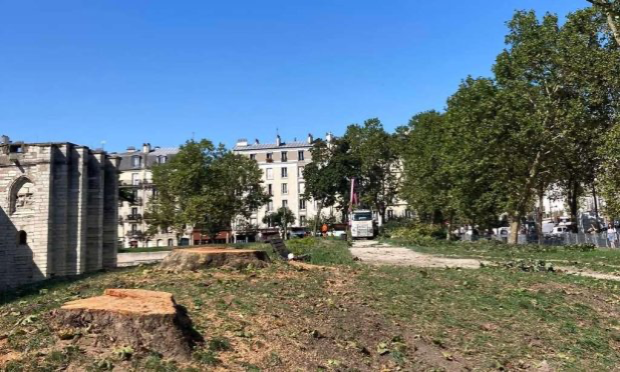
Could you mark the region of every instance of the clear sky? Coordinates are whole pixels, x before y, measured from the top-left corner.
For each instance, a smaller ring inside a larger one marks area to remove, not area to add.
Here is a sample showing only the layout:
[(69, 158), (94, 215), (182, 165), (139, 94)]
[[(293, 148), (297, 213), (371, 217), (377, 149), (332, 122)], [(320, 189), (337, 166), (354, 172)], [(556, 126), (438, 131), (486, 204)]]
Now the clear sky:
[(68, 141), (97, 148), (105, 140), (107, 150), (119, 150), (148, 141), (154, 145), (175, 146), (192, 137), (206, 138), (232, 146), (238, 137), (273, 142), (277, 128), (285, 140), (305, 138), (308, 132), (322, 137), (328, 130), (340, 135), (349, 123), (361, 123), (365, 118), (379, 117), (389, 130), (406, 123), (411, 116), (423, 110), (442, 108), (463, 77), (488, 75), (495, 57), (503, 47), (505, 24), (516, 8), (563, 14), (587, 6), (586, 0), (453, 0), (433, 1), (411, 0), (212, 0), (0, 0), (0, 131), (15, 140), (38, 141)]

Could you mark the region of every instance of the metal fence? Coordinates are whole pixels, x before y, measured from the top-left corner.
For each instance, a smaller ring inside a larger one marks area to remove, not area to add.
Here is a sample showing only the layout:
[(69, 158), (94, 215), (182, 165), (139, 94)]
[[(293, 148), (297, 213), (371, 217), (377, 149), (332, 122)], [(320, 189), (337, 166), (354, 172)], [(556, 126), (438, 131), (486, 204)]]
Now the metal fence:
[[(609, 234), (605, 231), (600, 233), (567, 233), (551, 236), (547, 236), (543, 239), (542, 244), (551, 246), (556, 245), (558, 246), (571, 245), (590, 244), (600, 248), (620, 248), (620, 237), (618, 233), (613, 233)], [(527, 237), (522, 234), (519, 238), (519, 244), (539, 244), (537, 237)]]

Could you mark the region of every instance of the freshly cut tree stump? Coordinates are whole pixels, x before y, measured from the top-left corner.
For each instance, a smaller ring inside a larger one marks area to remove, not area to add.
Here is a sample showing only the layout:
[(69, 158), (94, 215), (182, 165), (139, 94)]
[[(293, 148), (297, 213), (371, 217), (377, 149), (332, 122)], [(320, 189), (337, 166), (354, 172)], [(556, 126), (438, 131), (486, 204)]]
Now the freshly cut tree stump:
[(156, 352), (167, 358), (183, 361), (189, 360), (195, 343), (201, 341), (201, 337), (192, 327), (192, 323), (184, 308), (176, 304), (171, 293), (134, 289), (106, 289), (104, 295), (85, 299), (68, 302), (52, 315), (57, 328), (86, 329), (85, 337), (78, 340), (78, 345), (81, 340), (91, 342), (91, 347), (102, 348), (129, 346), (137, 352), (144, 351)]
[(196, 248), (180, 249), (172, 251), (164, 260), (160, 265), (161, 269), (177, 271), (194, 270), (209, 268), (226, 266), (236, 268), (244, 268), (251, 265), (255, 267), (263, 267), (267, 266), (270, 260), (266, 252), (257, 250), (237, 249), (231, 249), (223, 247), (210, 247), (208, 248)]

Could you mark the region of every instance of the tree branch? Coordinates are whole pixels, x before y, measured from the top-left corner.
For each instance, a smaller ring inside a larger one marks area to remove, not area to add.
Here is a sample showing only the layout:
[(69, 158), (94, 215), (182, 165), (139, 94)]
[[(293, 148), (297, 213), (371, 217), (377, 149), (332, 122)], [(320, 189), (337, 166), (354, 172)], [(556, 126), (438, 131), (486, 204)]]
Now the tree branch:
[(599, 7), (603, 10), (607, 17), (607, 22), (618, 45), (620, 45), (620, 33), (614, 17), (618, 17), (620, 15), (618, 11), (614, 11), (612, 3), (606, 1), (598, 0), (585, 0), (593, 5)]

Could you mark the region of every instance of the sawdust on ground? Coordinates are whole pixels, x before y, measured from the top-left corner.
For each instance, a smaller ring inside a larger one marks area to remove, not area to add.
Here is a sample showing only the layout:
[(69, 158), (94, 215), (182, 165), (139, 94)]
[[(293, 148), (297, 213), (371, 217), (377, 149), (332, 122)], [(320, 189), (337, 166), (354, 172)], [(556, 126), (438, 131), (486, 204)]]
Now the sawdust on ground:
[[(494, 265), (488, 261), (470, 258), (450, 258), (416, 252), (410, 248), (394, 246), (372, 240), (355, 240), (350, 250), (352, 254), (363, 262), (375, 265), (388, 265), (407, 266), (427, 268), (448, 268), (477, 269), (484, 266)], [(560, 272), (572, 275), (587, 277), (604, 280), (620, 281), (620, 276), (612, 274), (591, 271), (565, 266), (555, 266)]]

